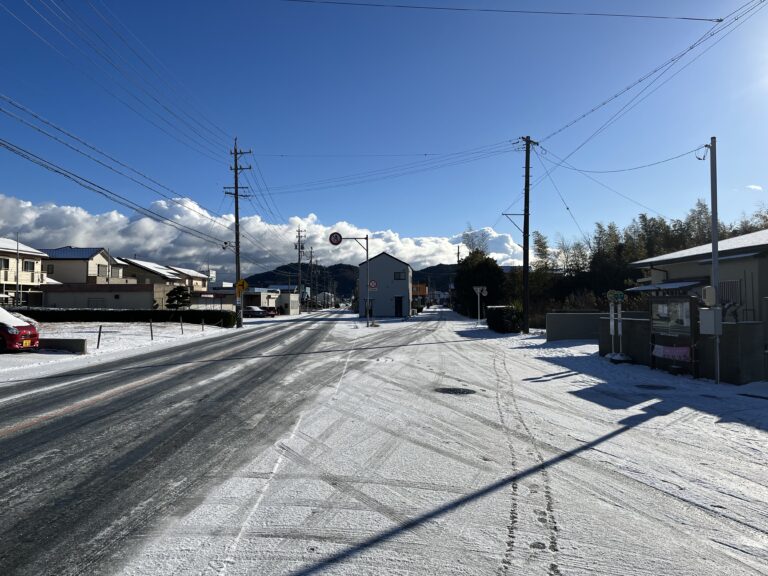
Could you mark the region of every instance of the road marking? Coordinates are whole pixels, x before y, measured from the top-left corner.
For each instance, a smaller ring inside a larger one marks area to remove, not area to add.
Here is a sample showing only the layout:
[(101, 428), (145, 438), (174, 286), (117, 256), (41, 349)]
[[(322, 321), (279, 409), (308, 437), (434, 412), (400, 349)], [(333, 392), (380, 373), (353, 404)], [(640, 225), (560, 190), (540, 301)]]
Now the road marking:
[(334, 392), (333, 398), (335, 399), (339, 390), (347, 369), (352, 352), (351, 350), (350, 350), (347, 356), (341, 377), (340, 377)]
[[(230, 564), (234, 564), (235, 560), (234, 555), (245, 532), (246, 526), (254, 515), (259, 507), (271, 483), (285, 458), (285, 452), (281, 450), (268, 478), (251, 510), (243, 522), (239, 531), (232, 544), (227, 552), (227, 556), (222, 562), (222, 566), (217, 570), (217, 574), (221, 576), (225, 575)], [(304, 415), (302, 411), (289, 436), (285, 441), (289, 441), (294, 438)], [(283, 441), (277, 441), (273, 447)]]

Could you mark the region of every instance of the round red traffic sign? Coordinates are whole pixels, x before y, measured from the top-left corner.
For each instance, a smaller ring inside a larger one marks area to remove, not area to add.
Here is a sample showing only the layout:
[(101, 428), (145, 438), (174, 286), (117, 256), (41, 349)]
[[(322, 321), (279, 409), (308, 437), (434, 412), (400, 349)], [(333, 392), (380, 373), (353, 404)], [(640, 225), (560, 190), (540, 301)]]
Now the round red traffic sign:
[(338, 245), (342, 242), (343, 238), (341, 234), (337, 232), (334, 232), (330, 235), (329, 240), (332, 245)]
[(373, 280), (370, 280), (368, 284), (370, 289), (376, 289), (378, 285), (376, 280), (372, 279)]

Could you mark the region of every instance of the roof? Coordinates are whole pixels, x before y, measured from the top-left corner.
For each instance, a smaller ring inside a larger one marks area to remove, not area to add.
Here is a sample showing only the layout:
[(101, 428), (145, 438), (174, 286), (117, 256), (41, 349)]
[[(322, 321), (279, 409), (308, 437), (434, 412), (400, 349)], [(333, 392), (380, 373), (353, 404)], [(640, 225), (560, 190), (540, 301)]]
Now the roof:
[(138, 267), (170, 280), (181, 280), (181, 279), (176, 272), (168, 267), (156, 263), (126, 258), (122, 258), (129, 264)]
[[(718, 255), (723, 256), (746, 251), (753, 252), (757, 249), (758, 253), (768, 250), (768, 229), (718, 241)], [(708, 243), (691, 248), (634, 262), (631, 266), (638, 267), (646, 267), (659, 264), (666, 264), (700, 258), (704, 256), (711, 256), (712, 250), (712, 244)]]
[(52, 248), (43, 248), (42, 251), (46, 253), (48, 259), (69, 260), (87, 260), (93, 257), (102, 251), (105, 248), (95, 247), (80, 247), (64, 246), (66, 247)]
[(183, 268), (172, 266), (167, 266), (172, 270), (187, 276), (195, 278), (208, 279), (207, 275), (197, 271), (190, 269)]
[(655, 291), (678, 290), (688, 288), (702, 284), (702, 281), (689, 280), (691, 281), (681, 281), (667, 282), (656, 284), (651, 284), (639, 286), (627, 289), (626, 292), (640, 292)]
[[(380, 253), (368, 259), (371, 261), (383, 256), (386, 256), (394, 260), (403, 264), (412, 270), (411, 265), (406, 262), (395, 257), (385, 251)], [(360, 262), (359, 266), (363, 266), (367, 263), (365, 261), (361, 263)]]
[[(17, 249), (17, 241), (14, 239), (0, 237), (0, 251), (16, 253)], [(18, 250), (20, 254), (36, 256), (45, 257), (46, 253), (21, 243), (18, 243)]]

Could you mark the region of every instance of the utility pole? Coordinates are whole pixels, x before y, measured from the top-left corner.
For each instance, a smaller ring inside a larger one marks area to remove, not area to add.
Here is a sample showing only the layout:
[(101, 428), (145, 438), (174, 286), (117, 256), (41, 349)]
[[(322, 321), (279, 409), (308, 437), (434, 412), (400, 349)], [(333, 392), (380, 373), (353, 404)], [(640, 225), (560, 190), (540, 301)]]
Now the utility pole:
[(457, 265), (460, 264), (460, 245), (457, 245)]
[(313, 247), (310, 247), (309, 271), (310, 303), (311, 304), (313, 296), (316, 302), (316, 294), (313, 288), (314, 265), (313, 264)]
[(297, 242), (295, 243), (295, 247), (298, 252), (298, 276), (297, 287), (299, 295), (299, 314), (301, 313), (302, 297), (302, 284), (301, 280), (302, 276), (301, 265), (301, 261), (304, 249), (304, 245), (303, 243), (306, 238), (305, 231), (298, 227), (297, 230)]
[(716, 328), (714, 338), (714, 356), (715, 378), (716, 383), (720, 384), (720, 335), (717, 328), (720, 324), (721, 313), (720, 306), (719, 267), (719, 229), (717, 199), (717, 171), (716, 148), (716, 137), (711, 137), (711, 142), (709, 146), (710, 156), (711, 196), (711, 220), (712, 254), (711, 277), (712, 284), (715, 295), (715, 313), (718, 317), (715, 323)]
[(16, 236), (16, 287), (14, 297), (14, 299), (16, 306), (21, 306), (20, 283), (20, 258), (19, 237), (19, 233), (17, 229)]
[(233, 165), (229, 167), (234, 173), (234, 186), (231, 188), (228, 187), (224, 190), (232, 190), (232, 192), (225, 191), (225, 194), (234, 196), (235, 216), (235, 290), (236, 298), (235, 302), (236, 310), (236, 324), (237, 328), (242, 328), (243, 324), (243, 312), (242, 301), (241, 276), (240, 237), (239, 202), (240, 195), (240, 190), (248, 187), (239, 187), (239, 173), (243, 170), (250, 170), (252, 166), (239, 166), (239, 157), (245, 154), (251, 153), (251, 151), (238, 150), (237, 145), (237, 138), (234, 139), (234, 148), (230, 153), (233, 157)]
[(528, 135), (523, 138), (525, 145), (525, 171), (524, 194), (524, 203), (523, 244), (523, 333), (529, 333), (530, 290), (529, 289), (529, 237), (530, 233), (529, 226), (530, 174), (530, 154), (532, 145), (538, 145), (538, 143), (532, 140)]

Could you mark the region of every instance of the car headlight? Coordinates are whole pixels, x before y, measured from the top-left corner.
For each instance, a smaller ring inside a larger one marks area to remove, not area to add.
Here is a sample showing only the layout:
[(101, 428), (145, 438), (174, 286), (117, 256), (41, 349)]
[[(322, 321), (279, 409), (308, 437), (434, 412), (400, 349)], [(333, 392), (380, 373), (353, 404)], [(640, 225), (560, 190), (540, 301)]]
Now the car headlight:
[(7, 326), (7, 332), (10, 334), (16, 335), (19, 334), (20, 331), (15, 327), (11, 326)]

